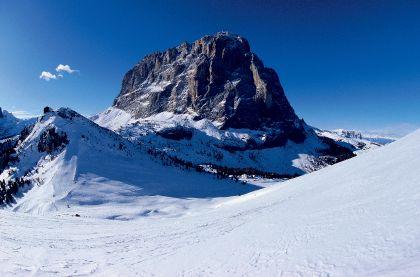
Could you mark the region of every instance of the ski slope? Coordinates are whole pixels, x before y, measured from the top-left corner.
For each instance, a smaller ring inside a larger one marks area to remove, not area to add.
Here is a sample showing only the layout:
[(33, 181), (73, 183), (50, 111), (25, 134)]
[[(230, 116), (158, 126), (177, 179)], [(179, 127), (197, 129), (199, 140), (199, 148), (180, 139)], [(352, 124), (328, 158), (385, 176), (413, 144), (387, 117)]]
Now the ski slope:
[(0, 210), (0, 275), (38, 276), (64, 275), (137, 276), (419, 276), (420, 269), (420, 130), (403, 139), (365, 154), (307, 175), (237, 197), (230, 197), (226, 201), (216, 203), (200, 213), (171, 218), (141, 217), (135, 220), (124, 221), (64, 216), (43, 216), (12, 212), (7, 210)]

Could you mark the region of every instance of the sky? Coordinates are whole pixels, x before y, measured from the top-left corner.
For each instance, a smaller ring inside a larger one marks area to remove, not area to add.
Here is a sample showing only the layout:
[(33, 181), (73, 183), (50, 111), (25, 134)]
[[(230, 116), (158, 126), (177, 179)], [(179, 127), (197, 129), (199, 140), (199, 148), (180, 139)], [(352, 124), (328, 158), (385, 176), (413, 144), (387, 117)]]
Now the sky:
[(21, 117), (39, 114), (44, 106), (59, 107), (69, 107), (85, 115), (93, 115), (111, 106), (114, 98), (118, 95), (124, 74), (148, 53), (173, 47), (185, 41), (191, 42), (205, 35), (228, 30), (249, 39), (251, 48), (263, 61), (265, 65), (276, 70), (288, 98), (299, 117), (304, 118), (307, 123), (317, 127), (329, 129), (341, 128), (373, 131), (406, 132), (420, 127), (420, 1), (243, 1), (68, 1), (16, 1), (0, 0), (0, 107), (13, 112)]

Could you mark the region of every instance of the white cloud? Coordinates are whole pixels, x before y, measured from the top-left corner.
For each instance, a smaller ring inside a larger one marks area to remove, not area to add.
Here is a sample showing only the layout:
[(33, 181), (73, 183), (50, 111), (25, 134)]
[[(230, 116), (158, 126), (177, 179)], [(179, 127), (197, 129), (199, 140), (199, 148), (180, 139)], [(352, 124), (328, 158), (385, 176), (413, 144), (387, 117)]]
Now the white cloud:
[(43, 80), (50, 81), (51, 79), (55, 79), (53, 80), (57, 79), (57, 75), (51, 73), (47, 71), (42, 71), (41, 75), (38, 77), (41, 79), (45, 79)]
[(48, 81), (52, 80), (50, 79), (56, 80), (62, 78), (64, 78), (63, 72), (70, 74), (80, 71), (71, 68), (70, 65), (66, 65), (60, 64), (56, 67), (55, 71), (56, 69), (57, 74), (52, 73), (48, 71), (42, 71), (41, 76), (40, 74), (39, 78)]
[(70, 67), (70, 65), (66, 65), (60, 64), (56, 67), (56, 71), (59, 72), (66, 72), (70, 74), (71, 74), (78, 71), (79, 70), (75, 70)]

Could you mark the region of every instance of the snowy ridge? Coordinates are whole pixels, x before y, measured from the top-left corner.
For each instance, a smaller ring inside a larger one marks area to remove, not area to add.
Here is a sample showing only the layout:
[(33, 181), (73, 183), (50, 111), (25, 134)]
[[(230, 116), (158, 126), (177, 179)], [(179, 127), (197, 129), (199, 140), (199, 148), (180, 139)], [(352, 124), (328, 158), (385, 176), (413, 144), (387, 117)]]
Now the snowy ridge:
[(127, 275), (189, 276), (206, 275), (230, 276), (416, 276), (420, 271), (420, 176), (417, 171), (420, 166), (420, 130), (401, 140), (335, 165), (282, 183), (278, 186), (264, 189), (214, 205), (212, 209), (180, 218), (168, 218), (164, 220), (153, 218), (141, 218), (135, 221), (121, 222), (84, 218), (39, 217), (2, 210), (0, 214), (0, 236), (2, 244), (0, 255), (2, 275), (21, 274), (47, 275), (53, 272), (60, 275), (85, 274), (101, 276), (118, 274)]
[[(9, 203), (9, 210), (39, 214), (80, 214), (84, 216), (102, 217), (116, 219), (131, 219), (139, 216), (160, 215), (175, 216), (189, 210), (190, 207), (199, 206), (201, 202), (209, 202), (208, 198), (226, 197), (242, 194), (259, 188), (252, 185), (245, 185), (226, 180), (218, 180), (215, 176), (164, 165), (164, 162), (150, 156), (146, 149), (134, 144), (111, 131), (98, 125), (69, 109), (61, 109), (56, 112), (49, 112), (40, 118), (26, 138), (16, 148), (16, 154), (19, 160), (1, 173), (0, 180), (9, 181), (22, 178), (31, 184), (23, 188), (15, 198), (15, 203)], [(59, 141), (62, 135), (61, 144), (54, 141)]]

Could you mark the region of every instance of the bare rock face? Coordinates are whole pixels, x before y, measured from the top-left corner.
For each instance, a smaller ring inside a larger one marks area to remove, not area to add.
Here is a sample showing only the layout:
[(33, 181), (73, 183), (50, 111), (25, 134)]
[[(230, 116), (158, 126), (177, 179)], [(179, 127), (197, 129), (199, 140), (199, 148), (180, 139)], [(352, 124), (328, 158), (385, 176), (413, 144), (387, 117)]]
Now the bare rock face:
[(38, 144), (38, 151), (41, 152), (45, 152), (50, 154), (57, 150), (61, 150), (66, 145), (69, 143), (67, 136), (67, 134), (63, 132), (57, 133), (58, 132), (54, 128), (50, 128), (48, 129), (42, 133)]
[(248, 41), (242, 37), (228, 33), (222, 32), (212, 36), (206, 36), (191, 44), (185, 43), (177, 47), (148, 55), (126, 74), (123, 80), (120, 95), (114, 100), (114, 106), (130, 113), (137, 118), (142, 118), (166, 111), (183, 114), (187, 113), (195, 115), (197, 119), (206, 118), (216, 122), (221, 129), (232, 128), (262, 129), (267, 128), (273, 128), (286, 132), (295, 132), (296, 129), (303, 130), (303, 123), (296, 115), (285, 95), (276, 72), (272, 69), (266, 68), (262, 62), (250, 49)]

